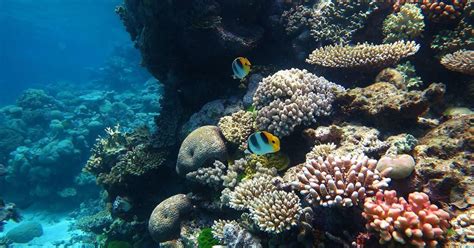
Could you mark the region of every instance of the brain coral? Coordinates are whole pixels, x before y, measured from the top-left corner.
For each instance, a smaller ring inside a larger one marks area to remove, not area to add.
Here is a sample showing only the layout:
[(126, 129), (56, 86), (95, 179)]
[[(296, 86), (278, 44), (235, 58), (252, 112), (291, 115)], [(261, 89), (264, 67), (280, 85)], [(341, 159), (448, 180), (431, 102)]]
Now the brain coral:
[(217, 126), (203, 126), (190, 133), (182, 143), (179, 152), (176, 167), (178, 174), (183, 175), (196, 170), (202, 167), (207, 163), (211, 163), (216, 160), (225, 161), (227, 157), (227, 151), (226, 146), (219, 129)]
[(162, 242), (167, 241), (172, 239), (179, 234), (180, 222), (182, 221), (182, 217), (191, 210), (192, 206), (191, 202), (187, 196), (183, 194), (178, 194), (166, 199), (156, 206), (151, 215), (149, 221), (148, 229), (151, 236), (154, 240), (158, 242)]
[(379, 45), (369, 44), (365, 43), (354, 46), (331, 45), (316, 49), (309, 56), (306, 62), (326, 67), (341, 68), (379, 68), (394, 65), (401, 59), (415, 54), (419, 50), (419, 45), (412, 41), (397, 41), (397, 42)]
[(408, 203), (403, 197), (397, 198), (395, 191), (385, 191), (384, 193), (380, 192), (377, 193), (375, 199), (367, 198), (364, 207), (363, 217), (367, 220), (366, 228), (380, 235), (379, 243), (384, 244), (393, 241), (399, 244), (406, 245), (407, 243), (418, 247), (436, 247), (439, 239), (443, 239), (449, 226), (449, 214), (430, 203), (428, 195), (418, 192), (411, 193), (408, 198)]
[(331, 110), (336, 91), (343, 91), (342, 87), (330, 82), (322, 77), (318, 77), (305, 70), (293, 69), (287, 70), (281, 70), (274, 74), (263, 79), (256, 91), (254, 98), (254, 104), (257, 110), (257, 126), (262, 130), (266, 130), (271, 132), (278, 136), (286, 136), (290, 134), (297, 125), (308, 125), (316, 122), (316, 117), (329, 115)]
[(366, 156), (358, 156), (343, 158), (335, 157), (330, 154), (324, 162), (322, 158), (316, 160), (308, 160), (304, 166), (298, 174), (298, 180), (292, 183), (294, 188), (304, 195), (306, 200), (311, 204), (315, 206), (321, 205), (325, 207), (332, 206), (338, 206), (349, 207), (361, 204), (367, 196), (372, 196), (383, 187), (387, 187), (390, 179), (384, 177), (375, 169), (377, 161), (372, 159), (369, 160)]
[(423, 31), (425, 25), (424, 22), (424, 17), (422, 13), (420, 8), (415, 4), (404, 4), (401, 8), (399, 13), (394, 13), (388, 16), (385, 20), (383, 24), (383, 32), (385, 37), (384, 42), (394, 42), (400, 40), (411, 40), (419, 36)]
[(470, 75), (474, 75), (474, 50), (461, 50), (450, 54), (448, 54), (442, 57), (441, 61), (440, 61), (443, 66), (450, 70), (459, 72)]

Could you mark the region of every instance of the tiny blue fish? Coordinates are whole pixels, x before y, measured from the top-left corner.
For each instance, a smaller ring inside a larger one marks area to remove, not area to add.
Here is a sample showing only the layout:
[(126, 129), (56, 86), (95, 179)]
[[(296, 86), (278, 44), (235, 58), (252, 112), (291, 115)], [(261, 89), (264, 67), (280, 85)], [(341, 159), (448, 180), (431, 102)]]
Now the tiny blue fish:
[(264, 131), (258, 131), (260, 132), (256, 132), (249, 136), (247, 143), (248, 151), (254, 154), (259, 155), (263, 155), (265, 154), (278, 152), (280, 149), (280, 142), (279, 138), (268, 132)]
[(232, 69), (234, 74), (233, 77), (234, 79), (238, 79), (242, 80), (243, 79), (249, 74), (251, 65), (250, 61), (246, 58), (242, 57), (235, 58), (232, 64)]

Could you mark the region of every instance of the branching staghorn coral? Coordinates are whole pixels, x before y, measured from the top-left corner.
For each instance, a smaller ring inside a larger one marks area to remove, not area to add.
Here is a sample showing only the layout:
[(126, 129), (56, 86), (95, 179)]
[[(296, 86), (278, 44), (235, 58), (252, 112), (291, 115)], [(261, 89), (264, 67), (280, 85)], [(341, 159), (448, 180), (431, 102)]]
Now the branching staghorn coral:
[(372, 196), (383, 187), (387, 187), (390, 179), (384, 177), (375, 169), (377, 161), (362, 155), (358, 156), (344, 158), (340, 158), (329, 155), (325, 161), (321, 157), (317, 160), (308, 160), (298, 175), (298, 181), (293, 182), (293, 187), (305, 196), (305, 200), (314, 206), (320, 205), (325, 207), (338, 206), (349, 207), (363, 203), (366, 197)]
[(286, 192), (281, 190), (265, 192), (264, 194), (256, 198), (251, 207), (250, 211), (252, 218), (259, 228), (261, 230), (270, 233), (277, 234), (290, 229), (297, 224), (302, 210), (300, 200), (296, 194), (292, 192)]
[(186, 178), (204, 185), (207, 185), (212, 187), (217, 188), (221, 187), (223, 179), (222, 178), (227, 170), (227, 166), (223, 163), (217, 160), (214, 162), (212, 167), (208, 167), (200, 168), (197, 170), (186, 174)]
[(336, 91), (343, 91), (342, 87), (330, 82), (323, 77), (319, 77), (306, 71), (306, 70), (293, 69), (287, 70), (282, 70), (264, 79), (259, 85), (254, 96), (254, 104), (257, 110), (257, 125), (259, 129), (268, 131), (280, 137), (289, 135), (295, 127), (302, 124), (309, 125), (316, 122), (317, 116), (326, 116), (330, 114)]
[(449, 214), (435, 205), (430, 203), (429, 197), (425, 193), (415, 192), (410, 194), (407, 202), (403, 197), (397, 198), (396, 191), (387, 191), (383, 192), (377, 192), (375, 199), (367, 198), (364, 207), (363, 217), (367, 220), (366, 228), (380, 235), (379, 244), (388, 243), (392, 241), (402, 245), (410, 244), (419, 247), (436, 247), (439, 240), (443, 239), (449, 226)]
[(249, 208), (254, 200), (261, 195), (267, 192), (271, 192), (277, 190), (276, 186), (272, 184), (272, 176), (266, 175), (260, 175), (248, 180), (245, 180), (238, 184), (236, 188), (230, 194), (230, 206), (235, 209), (239, 210), (243, 210)]
[(255, 115), (251, 112), (241, 110), (229, 116), (222, 117), (219, 121), (218, 126), (226, 140), (234, 144), (238, 145), (240, 150), (245, 150), (247, 138), (255, 131)]
[(341, 68), (375, 68), (373, 69), (394, 65), (401, 59), (415, 54), (419, 50), (419, 45), (412, 41), (397, 41), (397, 42), (379, 45), (376, 45), (365, 43), (354, 46), (331, 45), (316, 49), (309, 56), (306, 62), (326, 67)]
[(400, 12), (389, 15), (385, 20), (383, 24), (384, 43), (388, 43), (397, 41), (402, 40), (412, 40), (418, 37), (423, 31), (425, 25), (424, 22), (424, 17), (422, 13), (420, 8), (415, 4), (406, 4), (401, 7)]
[(316, 159), (319, 157), (325, 158), (333, 152), (337, 147), (334, 143), (330, 143), (326, 144), (323, 144), (315, 145), (310, 152), (306, 154), (306, 159), (308, 160), (312, 159)]
[(474, 50), (461, 50), (450, 54), (448, 54), (442, 57), (441, 61), (440, 61), (443, 66), (450, 70), (459, 72), (470, 75), (474, 75)]

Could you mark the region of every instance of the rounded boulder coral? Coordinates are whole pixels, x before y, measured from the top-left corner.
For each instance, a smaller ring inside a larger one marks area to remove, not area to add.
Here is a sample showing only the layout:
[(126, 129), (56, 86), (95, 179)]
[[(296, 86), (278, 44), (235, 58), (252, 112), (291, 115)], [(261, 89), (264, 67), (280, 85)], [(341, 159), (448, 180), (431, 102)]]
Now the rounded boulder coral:
[(192, 204), (190, 200), (186, 195), (182, 194), (178, 194), (173, 196), (166, 199), (156, 206), (151, 215), (149, 221), (148, 226), (148, 230), (152, 238), (157, 242), (162, 242), (170, 240), (178, 236), (180, 227), (180, 223), (182, 220), (184, 215), (191, 211), (192, 207)]
[(177, 160), (176, 169), (177, 173), (181, 175), (185, 175), (202, 167), (207, 163), (211, 163), (216, 160), (225, 161), (227, 157), (227, 151), (226, 146), (219, 129), (217, 126), (203, 126), (190, 133), (182, 143), (179, 152)]
[(336, 91), (340, 91), (345, 90), (340, 86), (330, 82), (323, 77), (319, 77), (305, 70), (293, 69), (287, 70), (282, 70), (270, 76), (263, 79), (256, 91), (254, 98), (254, 104), (257, 111), (257, 125), (259, 129), (269, 131), (278, 136), (288, 136), (297, 125), (309, 125), (316, 122), (317, 116), (326, 116), (330, 114)]

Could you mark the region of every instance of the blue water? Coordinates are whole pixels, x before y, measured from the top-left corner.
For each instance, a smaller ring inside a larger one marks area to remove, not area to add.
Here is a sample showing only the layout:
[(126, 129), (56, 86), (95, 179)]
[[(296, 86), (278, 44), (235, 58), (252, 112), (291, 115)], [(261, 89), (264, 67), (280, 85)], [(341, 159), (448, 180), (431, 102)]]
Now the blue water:
[(31, 86), (62, 80), (66, 80), (80, 83), (88, 78), (87, 68), (101, 65), (109, 55), (114, 47), (130, 43), (129, 37), (113, 9), (122, 1), (116, 0), (0, 0), (0, 83), (2, 90), (10, 93), (0, 97), (0, 104), (14, 101), (21, 90), (25, 89)]

